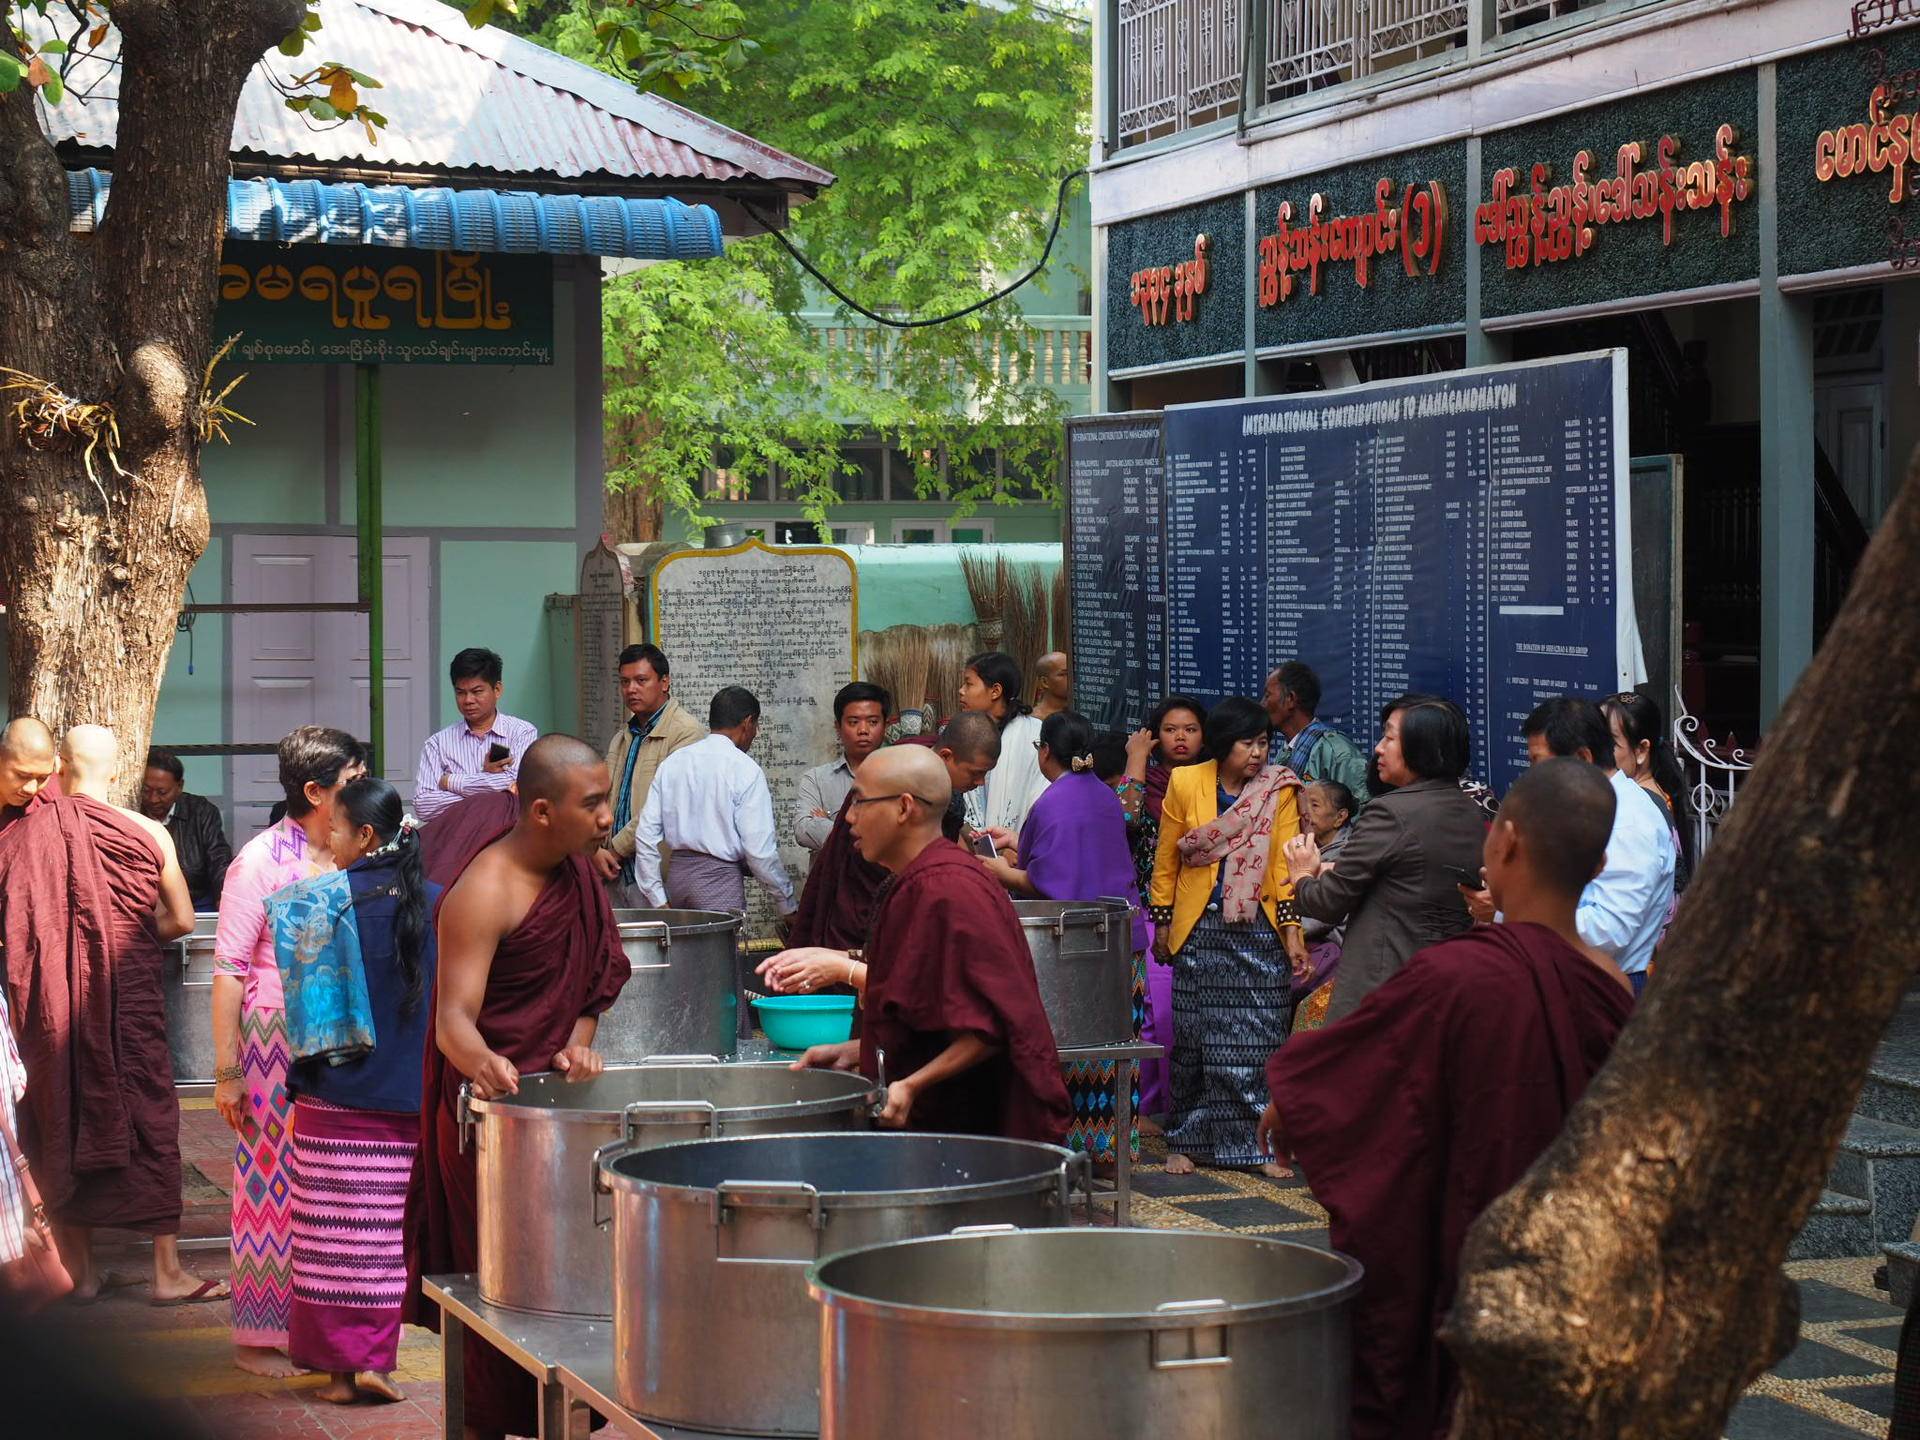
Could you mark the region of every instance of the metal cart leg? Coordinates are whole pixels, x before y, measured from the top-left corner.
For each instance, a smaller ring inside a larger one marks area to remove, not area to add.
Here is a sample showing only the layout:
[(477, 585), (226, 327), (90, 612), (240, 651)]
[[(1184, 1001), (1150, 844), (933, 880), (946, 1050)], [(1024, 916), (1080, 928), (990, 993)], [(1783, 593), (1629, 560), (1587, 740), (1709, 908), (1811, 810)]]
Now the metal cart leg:
[(441, 1313), (441, 1337), (443, 1372), (443, 1433), (446, 1440), (463, 1440), (465, 1428), (464, 1403), (464, 1362), (465, 1324), (444, 1306)]
[(1126, 1059), (1119, 1062), (1116, 1073), (1117, 1088), (1116, 1179), (1115, 1223), (1119, 1228), (1129, 1225), (1131, 1176), (1131, 1135), (1133, 1124), (1132, 1090), (1136, 1080), (1139, 1062), (1134, 1059)]

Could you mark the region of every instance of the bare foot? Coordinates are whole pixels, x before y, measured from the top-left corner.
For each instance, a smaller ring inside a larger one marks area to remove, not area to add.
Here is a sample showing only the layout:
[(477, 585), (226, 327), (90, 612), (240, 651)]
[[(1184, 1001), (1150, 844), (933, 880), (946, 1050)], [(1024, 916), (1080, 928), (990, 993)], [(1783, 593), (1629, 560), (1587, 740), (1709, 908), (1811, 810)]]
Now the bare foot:
[(1143, 1116), (1135, 1116), (1135, 1125), (1141, 1135), (1146, 1136), (1157, 1136), (1165, 1134), (1164, 1128), (1161, 1124), (1149, 1117)]
[(327, 1383), (312, 1392), (314, 1397), (323, 1401), (339, 1405), (355, 1404), (360, 1398), (353, 1375), (346, 1373), (334, 1373)]
[(276, 1348), (236, 1345), (233, 1352), (235, 1366), (245, 1372), (266, 1378), (277, 1379), (293, 1378), (301, 1372), (286, 1355)]
[(1261, 1164), (1258, 1168), (1260, 1174), (1270, 1179), (1281, 1180), (1293, 1178), (1294, 1173), (1291, 1168), (1281, 1163), (1269, 1161)]
[(389, 1402), (399, 1402), (405, 1397), (387, 1372), (364, 1371), (356, 1373), (353, 1379), (359, 1389), (378, 1399)]
[(1165, 1173), (1171, 1175), (1186, 1175), (1195, 1173), (1197, 1166), (1191, 1158), (1178, 1152), (1170, 1152), (1164, 1166)]

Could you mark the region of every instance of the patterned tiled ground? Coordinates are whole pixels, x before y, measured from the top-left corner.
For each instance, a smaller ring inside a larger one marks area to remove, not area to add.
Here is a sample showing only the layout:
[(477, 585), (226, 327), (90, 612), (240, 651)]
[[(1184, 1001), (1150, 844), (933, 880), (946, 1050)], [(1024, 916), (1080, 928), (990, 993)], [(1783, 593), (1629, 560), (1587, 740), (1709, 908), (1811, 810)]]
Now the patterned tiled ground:
[[(397, 1375), (407, 1399), (399, 1405), (335, 1407), (311, 1398), (319, 1376), (278, 1383), (246, 1376), (229, 1365), (226, 1304), (155, 1311), (144, 1303), (144, 1286), (111, 1294), (93, 1308), (64, 1312), (107, 1373), (153, 1396), (186, 1440), (427, 1440), (440, 1434), (440, 1364), (436, 1337), (408, 1328)], [(1789, 1358), (1753, 1387), (1728, 1424), (1728, 1440), (1836, 1440), (1885, 1434), (1900, 1317), (1872, 1287), (1873, 1261), (1802, 1261), (1787, 1268), (1802, 1287), (1802, 1341)], [(1278, 1182), (1240, 1172), (1206, 1171), (1187, 1177), (1168, 1176), (1155, 1141), (1135, 1175), (1134, 1224), (1171, 1228), (1224, 1229), (1325, 1245), (1327, 1218), (1301, 1180)], [(223, 1234), (231, 1170), (232, 1138), (206, 1101), (190, 1101), (183, 1117), (183, 1157), (188, 1164), (186, 1237)], [(225, 1249), (189, 1251), (188, 1266), (209, 1277), (225, 1273)], [(132, 1272), (142, 1264), (139, 1252), (129, 1245), (108, 1256), (113, 1269)]]

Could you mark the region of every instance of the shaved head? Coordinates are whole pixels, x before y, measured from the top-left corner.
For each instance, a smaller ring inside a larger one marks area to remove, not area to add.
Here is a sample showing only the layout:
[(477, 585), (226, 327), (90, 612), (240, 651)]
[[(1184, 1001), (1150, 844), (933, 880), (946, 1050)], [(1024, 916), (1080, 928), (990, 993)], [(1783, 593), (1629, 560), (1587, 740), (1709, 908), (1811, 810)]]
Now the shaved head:
[(959, 761), (981, 763), (990, 767), (1000, 759), (1001, 742), (999, 729), (986, 711), (961, 711), (950, 719), (938, 738), (937, 748), (948, 751)]
[(31, 803), (58, 767), (52, 734), (46, 725), (34, 718), (23, 716), (11, 720), (0, 733), (0, 806), (21, 809)]
[(878, 751), (861, 767), (861, 790), (871, 795), (897, 791), (913, 795), (932, 812), (935, 825), (951, 800), (952, 790), (946, 768), (938, 757), (922, 746), (895, 746)]
[(540, 737), (523, 753), (518, 770), (517, 790), (524, 808), (539, 800), (558, 801), (563, 798), (568, 787), (569, 772), (580, 767), (604, 763), (602, 753), (583, 741), (570, 735), (555, 733)]
[(1501, 804), (1496, 824), (1511, 829), (1518, 841), (1523, 863), (1543, 887), (1576, 901), (1603, 865), (1615, 817), (1616, 797), (1608, 777), (1595, 766), (1577, 758), (1553, 758), (1534, 765), (1517, 780)]
[(1062, 652), (1055, 651), (1042, 656), (1036, 663), (1036, 674), (1039, 678), (1046, 679), (1068, 667), (1068, 657)]
[(53, 735), (44, 723), (29, 715), (12, 719), (0, 733), (0, 754), (23, 760), (53, 760), (55, 754)]
[(61, 742), (61, 758), (65, 769), (73, 779), (96, 778), (110, 784), (118, 759), (118, 744), (111, 731), (103, 726), (85, 724), (75, 726), (67, 731)]

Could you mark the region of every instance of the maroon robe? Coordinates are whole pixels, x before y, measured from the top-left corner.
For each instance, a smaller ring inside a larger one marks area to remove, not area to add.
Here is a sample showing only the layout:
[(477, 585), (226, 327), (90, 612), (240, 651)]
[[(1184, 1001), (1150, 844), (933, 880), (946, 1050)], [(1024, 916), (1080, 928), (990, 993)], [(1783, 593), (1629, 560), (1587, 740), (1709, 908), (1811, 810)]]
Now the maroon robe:
[(154, 915), (164, 863), (154, 840), (131, 816), (85, 796), (55, 796), (34, 802), (0, 837), (0, 891), (8, 1005), (30, 1084), (21, 1110), (23, 1142), (45, 1202), (56, 1220), (83, 1227), (113, 1226), (157, 1235), (177, 1232), (182, 1209), (179, 1116), (166, 1023), (164, 975), (168, 952), (158, 939)]
[[(582, 1016), (598, 1016), (611, 1007), (630, 974), (608, 899), (588, 859), (573, 855), (544, 887), (517, 928), (498, 943), (476, 1026), (488, 1046), (525, 1074), (547, 1070)], [(418, 1276), (472, 1273), (478, 1266), (477, 1174), (474, 1152), (459, 1152), (457, 1097), (465, 1078), (432, 1042), (424, 1054), (421, 1140), (407, 1206), (409, 1282), (407, 1319), (438, 1329), (438, 1309), (418, 1298)], [(513, 1435), (532, 1436), (537, 1428), (534, 1384), (525, 1370), (470, 1334), (465, 1344), (467, 1423)], [(453, 870), (455, 878), (483, 850), (507, 834), (504, 828), (478, 838)], [(437, 982), (430, 1003), (437, 1009)]]
[(886, 1051), (888, 1081), (904, 1078), (936, 1058), (958, 1034), (972, 1031), (998, 1047), (998, 1054), (916, 1096), (909, 1122), (915, 1130), (996, 1135), (1059, 1144), (1072, 1117), (1053, 1034), (1041, 1001), (1029, 950), (1011, 900), (975, 857), (947, 839), (933, 842), (885, 885), (874, 910), (866, 953), (869, 968), (861, 1040), (861, 1072), (877, 1079), (877, 1049)]
[(58, 773), (49, 776), (35, 795), (24, 807), (11, 805), (0, 806), (0, 833), (27, 814), (61, 797), (63, 793), (58, 782)]
[(876, 900), (888, 873), (859, 854), (850, 826), (851, 790), (836, 816), (830, 834), (811, 862), (787, 941), (789, 947), (818, 946), (841, 950), (859, 949), (865, 944)]
[(1436, 1335), (1456, 1291), (1458, 1257), (1467, 1230), (1489, 1203), (1515, 1184), (1558, 1134), (1568, 1113), (1607, 1056), (1633, 1005), (1624, 984), (1548, 929), (1536, 924), (1485, 925), (1419, 952), (1349, 1016), (1320, 1030), (1296, 1032), (1268, 1061), (1268, 1079), (1285, 1142), (1330, 1218), (1330, 1244), (1363, 1263), (1367, 1272), (1353, 1316), (1353, 1440), (1432, 1440), (1448, 1430), (1458, 1372)]
[(486, 791), (460, 799), (422, 829), (419, 836), (423, 872), (428, 880), (448, 890), (473, 856), (517, 822), (520, 802), (513, 790)]

